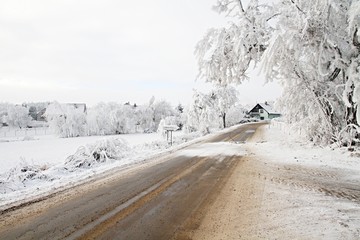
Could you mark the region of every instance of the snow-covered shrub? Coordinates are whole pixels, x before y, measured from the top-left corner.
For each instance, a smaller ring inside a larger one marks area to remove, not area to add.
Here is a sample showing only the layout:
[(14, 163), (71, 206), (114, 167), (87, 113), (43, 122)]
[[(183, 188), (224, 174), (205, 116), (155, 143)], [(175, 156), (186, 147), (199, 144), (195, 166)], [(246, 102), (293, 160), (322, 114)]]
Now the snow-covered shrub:
[(130, 147), (124, 140), (116, 138), (111, 138), (113, 139), (109, 139), (98, 141), (96, 143), (85, 146), (79, 147), (77, 151), (72, 155), (67, 158), (65, 164), (65, 169), (70, 171), (74, 171), (78, 168), (89, 168), (93, 166), (98, 164), (121, 159), (129, 155), (131, 151)]
[(0, 193), (4, 194), (10, 192), (18, 190), (19, 188), (23, 188), (32, 182), (37, 181), (53, 181), (54, 178), (44, 173), (47, 168), (46, 164), (42, 166), (34, 165), (30, 165), (24, 161), (20, 165), (16, 167), (11, 169), (5, 173), (0, 175)]

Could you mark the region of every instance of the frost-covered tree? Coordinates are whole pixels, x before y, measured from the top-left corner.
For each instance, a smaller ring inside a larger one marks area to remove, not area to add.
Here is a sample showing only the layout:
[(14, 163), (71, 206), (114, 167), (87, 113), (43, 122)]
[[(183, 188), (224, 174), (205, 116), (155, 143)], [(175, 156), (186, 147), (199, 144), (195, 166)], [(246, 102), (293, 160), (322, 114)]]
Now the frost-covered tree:
[(86, 129), (86, 114), (80, 109), (75, 108), (73, 105), (67, 104), (62, 104), (55, 102), (50, 104), (46, 110), (45, 114), (49, 122), (51, 127), (62, 137), (74, 137), (83, 136), (87, 134)]
[(226, 121), (226, 125), (228, 126), (232, 126), (238, 124), (243, 119), (244, 119), (247, 113), (247, 108), (246, 108), (242, 105), (238, 103), (232, 106), (231, 106), (227, 113)]
[(14, 106), (13, 104), (2, 102), (4, 103), (0, 103), (0, 126), (4, 125), (2, 124), (7, 124), (8, 110), (9, 108)]
[(271, 10), (268, 14), (270, 6), (265, 4), (261, 5), (255, 0), (251, 0), (245, 10), (241, 0), (219, 0), (214, 9), (220, 13), (224, 12), (232, 17), (234, 21), (230, 23), (228, 27), (216, 29), (210, 29), (203, 39), (198, 44), (195, 53), (197, 57), (199, 66), (199, 77), (203, 78), (207, 81), (221, 85), (227, 85), (231, 83), (240, 83), (247, 78), (246, 72), (252, 62), (259, 62), (263, 53), (266, 49), (273, 29), (265, 20), (273, 18)]
[(116, 103), (100, 103), (95, 106), (89, 109), (86, 117), (87, 121), (88, 135), (106, 135), (117, 134), (134, 133), (136, 130), (136, 125), (137, 123), (135, 109), (138, 108), (128, 104), (123, 105)]
[(133, 105), (129, 103), (125, 104), (111, 103), (100, 103), (92, 107), (87, 109), (87, 112), (81, 111), (70, 104), (60, 104), (56, 102), (52, 103), (47, 109), (46, 114), (51, 126), (57, 131), (60, 136), (65, 137), (71, 137), (87, 135), (106, 135), (125, 134), (139, 132), (152, 132), (156, 131), (160, 120), (171, 116), (175, 116), (173, 107), (166, 101), (155, 102), (151, 100), (149, 105)]
[(165, 117), (173, 116), (175, 115), (175, 111), (171, 105), (167, 101), (161, 100), (163, 101), (156, 102), (154, 103), (153, 108), (153, 120), (155, 128), (154, 130), (157, 130), (157, 128), (161, 120), (162, 119), (167, 118)]
[(184, 110), (184, 108), (180, 103), (176, 108), (176, 109), (178, 112), (178, 113), (182, 114)]
[(160, 101), (156, 102), (154, 97), (153, 96), (150, 100), (148, 105), (138, 105), (135, 110), (134, 122), (136, 123), (136, 128), (141, 129), (145, 132), (156, 132), (158, 128), (158, 126), (161, 120), (167, 117), (176, 115), (175, 111), (171, 105), (171, 104), (166, 101)]
[(227, 114), (231, 107), (233, 107), (238, 101), (238, 93), (236, 89), (232, 86), (230, 85), (226, 85), (228, 86), (221, 86), (212, 91), (212, 97), (215, 103), (215, 107), (221, 117), (222, 121), (222, 127), (226, 129), (226, 118)]
[(7, 121), (8, 125), (13, 127), (20, 128), (24, 128), (28, 126), (31, 120), (31, 118), (29, 115), (29, 111), (26, 107), (18, 105), (9, 105), (8, 109), (7, 110)]
[(154, 128), (155, 123), (153, 121), (153, 110), (152, 106), (146, 105), (140, 105), (136, 108), (135, 113), (135, 124), (138, 130), (148, 133), (149, 132), (153, 132), (155, 127)]
[(218, 12), (227, 14), (232, 22), (227, 27), (210, 30), (197, 47), (196, 55), (199, 63), (199, 76), (211, 82), (223, 85), (231, 83), (240, 83), (247, 78), (246, 73), (250, 66), (260, 64), (268, 80), (278, 79), (284, 87), (282, 101), (288, 121), (306, 130), (308, 137), (314, 141), (321, 143), (340, 142), (358, 142), (360, 137), (360, 35), (359, 31), (360, 21), (360, 2), (353, 0), (316, 0), (312, 1), (300, 0), (282, 0), (270, 2), (252, 0), (245, 6), (241, 0), (218, 0), (215, 8)]
[(213, 94), (205, 94), (194, 90), (194, 95), (193, 93), (192, 101), (189, 106), (187, 113), (187, 120), (186, 127), (188, 131), (199, 131), (205, 134), (209, 133), (210, 127), (215, 125), (218, 126), (218, 122), (219, 116), (217, 110), (216, 112), (215, 98)]
[(115, 134), (115, 129), (112, 125), (112, 120), (111, 122), (110, 114), (114, 109), (115, 108), (114, 104), (99, 103), (93, 107), (88, 109), (87, 116), (87, 123), (88, 135), (106, 135)]
[(111, 125), (114, 127), (116, 135), (117, 134), (119, 134), (134, 133), (136, 128), (136, 124), (134, 107), (129, 105), (130, 104), (126, 104), (124, 105), (120, 105), (116, 108), (110, 112)]
[(221, 127), (226, 128), (227, 124), (226, 119), (227, 114), (231, 107), (235, 105), (238, 101), (238, 92), (234, 87), (229, 85), (223, 86), (216, 85), (214, 89), (208, 93), (204, 93), (198, 92), (194, 90), (193, 98), (188, 111), (187, 110), (188, 116), (188, 127), (198, 130), (204, 133), (209, 133), (209, 126), (219, 125), (219, 118), (221, 118)]

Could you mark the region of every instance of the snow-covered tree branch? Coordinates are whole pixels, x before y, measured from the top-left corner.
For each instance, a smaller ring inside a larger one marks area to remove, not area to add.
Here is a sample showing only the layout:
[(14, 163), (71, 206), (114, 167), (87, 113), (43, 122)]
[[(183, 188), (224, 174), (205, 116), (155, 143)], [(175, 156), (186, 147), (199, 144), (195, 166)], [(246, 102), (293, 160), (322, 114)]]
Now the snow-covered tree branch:
[[(229, 85), (230, 86), (216, 86), (213, 90), (208, 93), (202, 93), (195, 90), (194, 91), (192, 102), (187, 112), (188, 115), (187, 120), (187, 127), (191, 130), (198, 130), (204, 134), (209, 133), (209, 127), (221, 127), (226, 128), (228, 121), (227, 120), (227, 116), (229, 112), (238, 102), (238, 93), (234, 87)], [(238, 118), (236, 123), (241, 120)], [(234, 120), (232, 118), (231, 125)], [(232, 116), (236, 115), (232, 113)]]
[(195, 52), (199, 63), (199, 77), (207, 81), (225, 86), (231, 83), (241, 83), (246, 77), (250, 67), (259, 64), (269, 81), (278, 80), (282, 83), (284, 90), (282, 101), (288, 121), (306, 129), (309, 139), (321, 143), (329, 143), (334, 142), (351, 144), (360, 141), (360, 35), (358, 29), (360, 25), (360, 1), (351, 0), (317, 0), (313, 1), (299, 0), (276, 1), (272, 3), (255, 0), (251, 0), (247, 6), (243, 5), (241, 1), (223, 0), (218, 0), (215, 8), (218, 12), (226, 14), (231, 22), (229, 26), (217, 29), (211, 29), (199, 43)]

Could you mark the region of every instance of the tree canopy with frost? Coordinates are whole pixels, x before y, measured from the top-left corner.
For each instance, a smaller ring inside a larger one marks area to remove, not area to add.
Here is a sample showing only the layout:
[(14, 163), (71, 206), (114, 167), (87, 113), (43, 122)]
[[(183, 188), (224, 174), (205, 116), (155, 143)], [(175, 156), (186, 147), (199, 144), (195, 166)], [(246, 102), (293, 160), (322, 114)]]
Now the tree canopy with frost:
[(240, 83), (247, 78), (247, 72), (251, 66), (260, 65), (268, 80), (279, 80), (284, 89), (281, 103), (286, 112), (287, 121), (305, 130), (309, 139), (319, 143), (327, 143), (336, 142), (344, 144), (359, 142), (360, 136), (360, 55), (360, 1), (354, 0), (280, 0), (268, 1), (252, 0), (246, 5), (240, 0), (218, 0), (214, 8), (217, 12), (226, 14), (230, 21), (228, 26), (216, 29), (211, 29), (197, 45), (196, 54), (199, 66), (199, 77), (211, 82), (224, 86), (233, 83)]
[(62, 137), (75, 137), (82, 136), (86, 135), (86, 114), (82, 110), (76, 109), (73, 105), (65, 104), (61, 104), (57, 102), (52, 102), (47, 108), (45, 114), (49, 122), (51, 127)]
[[(227, 126), (228, 121), (226, 119), (227, 115), (230, 110), (238, 101), (238, 93), (236, 89), (232, 86), (228, 85), (229, 86), (217, 86), (212, 90), (208, 93), (202, 93), (194, 90), (193, 98), (188, 111), (187, 112), (187, 127), (189, 127), (193, 130), (198, 130), (204, 133), (208, 133), (211, 126), (218, 127), (220, 126), (224, 128)], [(221, 125), (219, 120), (221, 117)], [(236, 120), (240, 122), (240, 119)]]
[(29, 115), (29, 111), (26, 107), (19, 105), (9, 105), (8, 109), (7, 110), (8, 115), (7, 118), (7, 122), (9, 125), (10, 126), (20, 128), (26, 128), (30, 122), (31, 121), (31, 117)]
[(192, 101), (189, 106), (187, 113), (187, 120), (186, 127), (188, 131), (196, 131), (198, 130), (204, 134), (209, 133), (209, 128), (213, 125), (218, 123), (218, 116), (212, 94), (205, 94), (194, 90)]
[(221, 86), (212, 91), (212, 96), (215, 102), (215, 106), (216, 110), (219, 114), (221, 116), (222, 122), (222, 127), (226, 129), (226, 117), (228, 112), (238, 101), (238, 93), (236, 89), (232, 86), (230, 85), (226, 85), (228, 86)]
[[(122, 104), (111, 102), (113, 103), (100, 103), (92, 107), (88, 108), (86, 112), (82, 109), (78, 109), (72, 104), (62, 104), (54, 102), (48, 106), (45, 114), (50, 124), (61, 137), (72, 137), (90, 135), (103, 135), (124, 134), (142, 132), (154, 132), (157, 130), (160, 120), (170, 117), (175, 117), (175, 111), (169, 103), (164, 101), (155, 102), (154, 96), (150, 101), (150, 105), (131, 105), (130, 103)], [(182, 123), (180, 118), (177, 121), (178, 124)]]

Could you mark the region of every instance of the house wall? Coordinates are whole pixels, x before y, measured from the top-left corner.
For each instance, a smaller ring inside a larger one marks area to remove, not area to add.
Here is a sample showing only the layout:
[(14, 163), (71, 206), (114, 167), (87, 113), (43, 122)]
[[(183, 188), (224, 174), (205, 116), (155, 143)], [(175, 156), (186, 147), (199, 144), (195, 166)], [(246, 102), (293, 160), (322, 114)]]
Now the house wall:
[(272, 119), (277, 118), (282, 116), (279, 114), (269, 114), (269, 119)]
[(259, 113), (250, 112), (250, 114), (249, 112), (250, 117), (254, 118), (258, 118), (259, 120)]
[(280, 117), (282, 115), (278, 114), (270, 114), (266, 111), (264, 110), (261, 112), (262, 109), (258, 109), (258, 112), (250, 112), (250, 116), (261, 120), (269, 120)]
[(260, 109), (262, 108), (258, 105), (253, 108), (255, 109), (251, 109), (253, 110), (249, 112), (249, 115), (254, 118), (260, 119), (259, 113), (259, 109)]
[(249, 112), (250, 117), (256, 118), (262, 120), (270, 120), (274, 118), (280, 117), (281, 115), (282, 114), (274, 113), (268, 113), (263, 107), (258, 104)]
[(269, 119), (269, 114), (263, 109), (259, 109), (259, 116), (260, 120), (265, 120)]

